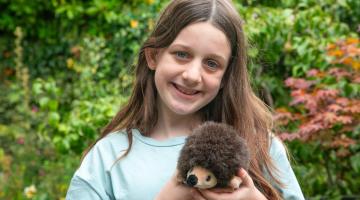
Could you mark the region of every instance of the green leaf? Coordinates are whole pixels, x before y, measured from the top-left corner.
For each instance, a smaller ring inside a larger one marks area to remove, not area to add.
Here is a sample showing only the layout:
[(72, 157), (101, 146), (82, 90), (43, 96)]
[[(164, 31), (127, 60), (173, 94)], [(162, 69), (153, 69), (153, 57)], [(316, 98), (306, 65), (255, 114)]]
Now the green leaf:
[(356, 173), (360, 173), (360, 153), (358, 153), (356, 154), (350, 158), (350, 162), (353, 169)]
[(49, 117), (48, 121), (51, 126), (56, 127), (57, 127), (60, 120), (60, 115), (56, 112), (51, 112), (49, 113)]
[(56, 100), (51, 99), (50, 101), (49, 99), (48, 106), (51, 112), (52, 111), (56, 111), (58, 108), (58, 101)]
[(42, 109), (46, 109), (48, 106), (48, 104), (50, 100), (48, 97), (43, 97), (41, 98), (40, 98), (39, 102), (41, 110)]
[(39, 82), (35, 82), (33, 85), (32, 90), (34, 95), (38, 95), (41, 94), (42, 90), (42, 84)]

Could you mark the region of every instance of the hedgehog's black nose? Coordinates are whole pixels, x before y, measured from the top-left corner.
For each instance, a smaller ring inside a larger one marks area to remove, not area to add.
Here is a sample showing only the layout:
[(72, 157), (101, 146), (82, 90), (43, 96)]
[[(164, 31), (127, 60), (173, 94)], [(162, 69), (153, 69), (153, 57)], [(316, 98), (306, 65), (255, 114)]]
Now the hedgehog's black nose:
[(187, 184), (192, 187), (196, 185), (198, 181), (198, 179), (195, 175), (192, 175), (188, 176), (188, 177), (186, 181)]

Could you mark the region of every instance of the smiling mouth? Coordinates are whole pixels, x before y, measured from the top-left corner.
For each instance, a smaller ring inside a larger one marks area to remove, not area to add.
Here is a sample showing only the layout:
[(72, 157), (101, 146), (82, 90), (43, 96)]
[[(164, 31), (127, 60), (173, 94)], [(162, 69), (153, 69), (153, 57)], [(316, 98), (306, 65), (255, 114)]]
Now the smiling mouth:
[(181, 86), (174, 83), (172, 85), (180, 92), (187, 95), (194, 95), (198, 93), (199, 93), (199, 91), (186, 88)]

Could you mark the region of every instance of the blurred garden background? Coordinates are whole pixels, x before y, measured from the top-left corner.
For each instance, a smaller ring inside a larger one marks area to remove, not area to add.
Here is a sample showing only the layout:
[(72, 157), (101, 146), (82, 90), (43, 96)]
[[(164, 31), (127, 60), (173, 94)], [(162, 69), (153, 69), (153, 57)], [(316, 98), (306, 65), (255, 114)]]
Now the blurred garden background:
[[(132, 87), (134, 62), (140, 45), (152, 29), (160, 11), (168, 0), (0, 0), (0, 199), (10, 200), (15, 199), (64, 199), (69, 182), (80, 161), (82, 151), (98, 137), (100, 131), (128, 98)], [(360, 199), (360, 39), (360, 0), (239, 0), (234, 1), (240, 14), (243, 18), (249, 43), (249, 68), (252, 75), (252, 83), (258, 95), (273, 109), (277, 127), (273, 130), (288, 145), (294, 169), (307, 199)]]

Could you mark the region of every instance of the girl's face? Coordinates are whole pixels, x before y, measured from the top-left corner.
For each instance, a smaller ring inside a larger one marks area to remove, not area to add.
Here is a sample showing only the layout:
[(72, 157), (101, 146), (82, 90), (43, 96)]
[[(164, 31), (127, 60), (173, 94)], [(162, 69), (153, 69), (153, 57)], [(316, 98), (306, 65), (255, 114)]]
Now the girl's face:
[(178, 115), (189, 115), (193, 114), (213, 100), (221, 87), (222, 78), (226, 70), (231, 52), (230, 44), (225, 34), (214, 26), (207, 22), (200, 22), (188, 26), (184, 28), (167, 48), (157, 50), (154, 56), (147, 56), (149, 68), (155, 70), (155, 84), (160, 97), (159, 100), (160, 110), (167, 110)]

